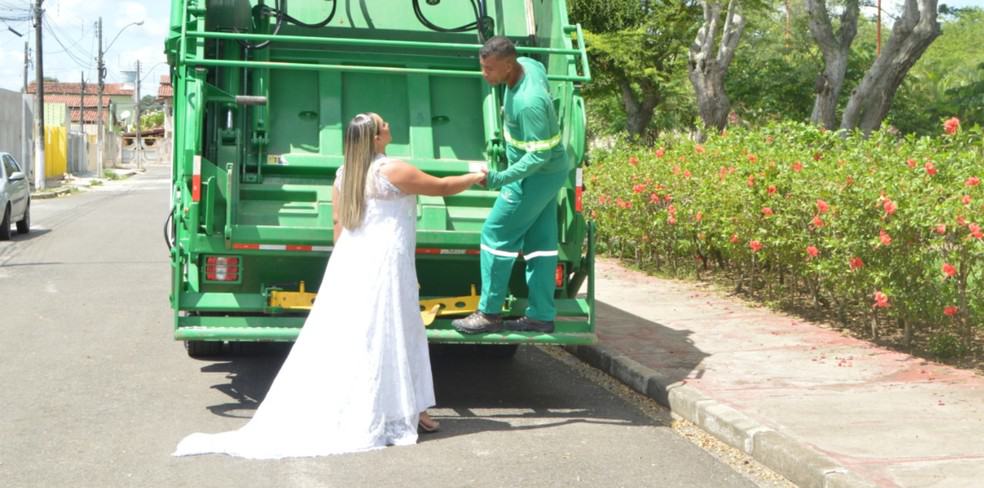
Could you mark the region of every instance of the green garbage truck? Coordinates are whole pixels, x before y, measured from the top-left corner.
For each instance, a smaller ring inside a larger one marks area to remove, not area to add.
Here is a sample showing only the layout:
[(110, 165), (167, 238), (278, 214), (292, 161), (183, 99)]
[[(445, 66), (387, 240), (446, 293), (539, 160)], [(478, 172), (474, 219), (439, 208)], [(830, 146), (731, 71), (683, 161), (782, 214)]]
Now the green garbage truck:
[[(174, 339), (184, 341), (191, 357), (218, 355), (226, 343), (295, 340), (322, 281), (332, 248), (332, 183), (343, 158), (344, 125), (358, 112), (376, 112), (392, 123), (393, 139), (388, 153), (436, 176), (462, 174), (483, 166), (492, 172), (506, 168), (501, 109), (503, 92), (482, 80), (478, 53), (484, 39), (501, 34), (515, 41), (519, 54), (537, 59), (545, 65), (571, 168), (568, 180), (556, 197), (559, 231), (556, 277), (557, 327), (551, 334), (507, 332), (462, 336), (449, 325), (452, 319), (474, 311), (480, 286), (479, 247), (480, 229), (498, 193), (477, 187), (451, 197), (417, 197), (417, 268), (422, 311), (431, 343), (469, 343), (513, 346), (526, 343), (587, 344), (595, 341), (593, 223), (583, 215), (581, 166), (585, 155), (585, 111), (578, 87), (591, 78), (580, 26), (569, 24), (564, 0), (172, 0), (169, 32), (165, 45), (175, 94), (171, 205), (163, 233), (170, 251)], [(503, 314), (522, 314), (527, 296), (522, 259), (518, 259)]]

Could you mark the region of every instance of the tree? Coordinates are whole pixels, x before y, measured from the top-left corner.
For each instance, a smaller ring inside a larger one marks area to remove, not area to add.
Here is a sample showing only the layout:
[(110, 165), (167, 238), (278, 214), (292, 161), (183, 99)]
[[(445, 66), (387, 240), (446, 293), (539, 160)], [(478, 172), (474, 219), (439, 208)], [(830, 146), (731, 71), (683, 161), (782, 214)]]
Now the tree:
[(676, 74), (683, 69), (687, 42), (696, 27), (697, 11), (693, 0), (668, 0), (651, 2), (635, 0), (570, 0), (570, 20), (582, 23), (586, 30), (586, 36), (594, 79), (585, 92), (602, 97), (607, 93), (617, 93), (620, 107), (625, 115), (624, 129), (635, 136), (647, 136), (656, 110), (679, 94), (679, 84), (674, 83)]
[[(695, 41), (691, 44), (689, 58), (689, 77), (696, 93), (699, 114), (706, 128), (712, 128), (720, 131), (725, 127), (730, 109), (730, 101), (725, 91), (724, 79), (745, 25), (745, 19), (741, 12), (740, 0), (729, 0), (727, 11), (720, 29), (722, 5), (718, 0), (702, 0), (704, 22), (698, 30)], [(719, 43), (715, 43), (719, 30), (721, 39)], [(704, 138), (702, 132), (698, 138)]]
[(810, 121), (829, 129), (836, 128), (836, 112), (839, 96), (845, 81), (852, 44), (857, 33), (857, 26), (860, 9), (858, 0), (846, 0), (840, 19), (839, 27), (835, 35), (825, 0), (806, 0), (807, 9), (809, 14), (809, 29), (823, 55), (824, 65), (822, 72), (818, 75), (814, 87), (815, 99)]
[(940, 120), (956, 115), (965, 126), (984, 125), (984, 53), (979, 44), (984, 37), (984, 8), (948, 9), (941, 5), (940, 10), (942, 35), (930, 46), (910, 71), (895, 97), (888, 118), (891, 124), (904, 132), (915, 132), (921, 134), (937, 134), (940, 129)]
[(902, 14), (894, 23), (891, 36), (849, 99), (841, 121), (841, 127), (847, 129), (859, 128), (867, 133), (878, 128), (888, 113), (896, 92), (909, 71), (940, 33), (940, 26), (937, 19), (937, 0), (905, 0)]

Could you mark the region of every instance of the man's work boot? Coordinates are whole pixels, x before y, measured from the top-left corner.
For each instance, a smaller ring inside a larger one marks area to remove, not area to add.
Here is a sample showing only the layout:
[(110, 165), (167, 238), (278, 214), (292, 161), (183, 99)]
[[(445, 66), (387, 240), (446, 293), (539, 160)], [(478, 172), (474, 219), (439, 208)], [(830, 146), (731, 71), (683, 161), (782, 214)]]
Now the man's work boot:
[(463, 318), (452, 320), (452, 327), (463, 334), (474, 334), (490, 332), (496, 332), (502, 329), (502, 320), (499, 315), (487, 314), (480, 311), (476, 311), (468, 316)]
[(505, 321), (503, 325), (505, 329), (512, 331), (529, 332), (554, 333), (554, 321), (544, 321), (533, 319), (525, 316), (518, 319), (510, 320)]

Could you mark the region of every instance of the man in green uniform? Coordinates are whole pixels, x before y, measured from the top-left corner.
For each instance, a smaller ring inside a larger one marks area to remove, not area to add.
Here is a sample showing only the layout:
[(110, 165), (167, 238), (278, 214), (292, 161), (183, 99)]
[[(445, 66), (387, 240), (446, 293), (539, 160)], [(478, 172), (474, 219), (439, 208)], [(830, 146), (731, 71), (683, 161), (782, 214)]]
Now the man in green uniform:
[[(504, 118), (504, 136), (507, 148), (508, 169), (488, 175), (487, 186), (501, 190), (481, 233), (481, 256), (482, 290), (478, 311), (466, 317), (452, 322), (454, 328), (463, 333), (493, 332), (503, 328), (519, 331), (553, 332), (556, 312), (553, 298), (558, 251), (556, 198), (570, 172), (570, 163), (564, 148), (544, 66), (539, 61), (518, 56), (511, 41), (504, 37), (492, 37), (479, 52), (483, 76), (491, 85), (506, 84), (503, 106)], [(503, 321), (500, 316), (508, 291), (507, 286), (514, 263), (521, 252), (526, 263), (526, 279), (529, 290), (529, 303), (524, 316), (518, 319)]]

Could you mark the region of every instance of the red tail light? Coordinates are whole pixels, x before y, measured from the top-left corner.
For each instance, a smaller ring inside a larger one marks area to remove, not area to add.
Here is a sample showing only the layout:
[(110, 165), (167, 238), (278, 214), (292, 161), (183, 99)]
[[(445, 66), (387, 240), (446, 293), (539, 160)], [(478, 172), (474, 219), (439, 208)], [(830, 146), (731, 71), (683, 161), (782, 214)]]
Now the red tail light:
[(208, 281), (223, 281), (232, 282), (239, 281), (240, 275), (240, 260), (238, 257), (224, 256), (208, 256), (206, 259), (205, 276)]
[(563, 264), (558, 264), (556, 270), (555, 277), (556, 287), (558, 288), (562, 287), (564, 283), (565, 273), (565, 269)]

